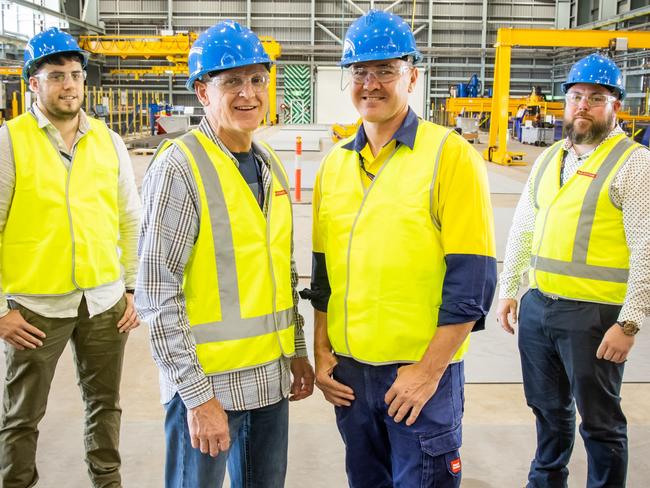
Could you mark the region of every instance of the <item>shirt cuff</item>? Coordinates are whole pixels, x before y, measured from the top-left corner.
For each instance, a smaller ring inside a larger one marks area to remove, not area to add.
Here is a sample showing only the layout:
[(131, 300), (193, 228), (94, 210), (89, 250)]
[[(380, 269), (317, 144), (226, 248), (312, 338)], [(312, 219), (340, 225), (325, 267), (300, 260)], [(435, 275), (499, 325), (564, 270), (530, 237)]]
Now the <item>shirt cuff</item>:
[(624, 305), (619, 314), (618, 319), (619, 322), (632, 321), (639, 325), (641, 328), (646, 317), (645, 313), (641, 310), (637, 310), (631, 307), (627, 307)]
[(199, 406), (215, 397), (213, 389), (209, 379), (206, 377), (199, 377), (201, 378), (192, 379), (177, 385), (177, 390), (187, 409), (191, 409)]
[(304, 336), (304, 332), (302, 328), (296, 328), (295, 331), (294, 337), (295, 353), (295, 357), (306, 357), (308, 356), (305, 338)]

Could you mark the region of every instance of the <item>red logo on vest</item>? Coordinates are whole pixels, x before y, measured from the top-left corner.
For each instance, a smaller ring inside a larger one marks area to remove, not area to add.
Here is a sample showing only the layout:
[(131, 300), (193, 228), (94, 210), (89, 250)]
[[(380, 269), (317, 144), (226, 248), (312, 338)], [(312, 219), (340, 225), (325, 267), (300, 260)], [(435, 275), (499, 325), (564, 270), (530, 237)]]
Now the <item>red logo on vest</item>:
[(275, 191), (275, 196), (279, 196), (286, 195), (288, 194), (286, 190), (284, 189), (280, 190)]
[(458, 474), (461, 470), (461, 459), (459, 458), (453, 459), (455, 460), (450, 461), (450, 469), (453, 474)]
[(577, 173), (579, 175), (590, 177), (595, 179), (597, 176), (597, 174), (584, 171), (580, 170), (578, 170)]

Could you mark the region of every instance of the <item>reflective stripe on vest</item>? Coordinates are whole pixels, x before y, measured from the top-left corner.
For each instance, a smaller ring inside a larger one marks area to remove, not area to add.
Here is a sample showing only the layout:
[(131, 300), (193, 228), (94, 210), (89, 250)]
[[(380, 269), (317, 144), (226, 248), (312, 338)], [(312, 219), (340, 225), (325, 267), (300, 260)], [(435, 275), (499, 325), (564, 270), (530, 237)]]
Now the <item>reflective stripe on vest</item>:
[[(626, 284), (630, 270), (618, 268), (591, 265), (587, 263), (587, 255), (599, 197), (605, 182), (623, 154), (635, 143), (625, 136), (609, 153), (600, 167), (597, 174), (589, 186), (582, 205), (574, 240), (574, 244), (571, 262), (564, 261), (535, 255), (531, 255), (531, 266), (539, 270), (562, 275)], [(538, 194), (541, 177), (553, 157), (557, 154), (556, 150), (542, 162), (535, 181), (535, 202), (538, 201)]]
[(0, 255), (4, 291), (10, 294), (56, 296), (109, 284), (120, 280), (120, 266), (118, 254), (119, 216), (118, 201), (119, 158), (111, 133), (103, 122), (88, 117), (89, 129), (76, 143), (72, 160), (67, 168), (62, 161), (60, 152), (48, 137), (46, 129), (40, 128), (34, 115), (28, 112), (7, 122), (13, 153), (16, 175), (14, 192), (6, 224), (1, 236)]
[[(284, 330), (293, 324), (293, 308), (277, 311), (263, 316), (248, 318), (241, 317), (241, 307), (231, 224), (221, 182), (214, 166), (202, 145), (193, 133), (189, 132), (180, 138), (192, 155), (201, 176), (208, 204), (219, 284), (218, 288), (221, 307), (221, 321), (194, 325), (190, 328), (198, 344), (248, 338)], [(270, 157), (273, 172), (285, 176), (279, 170), (274, 158)], [(269, 206), (273, 200), (269, 195)], [(271, 213), (270, 207), (267, 214)]]

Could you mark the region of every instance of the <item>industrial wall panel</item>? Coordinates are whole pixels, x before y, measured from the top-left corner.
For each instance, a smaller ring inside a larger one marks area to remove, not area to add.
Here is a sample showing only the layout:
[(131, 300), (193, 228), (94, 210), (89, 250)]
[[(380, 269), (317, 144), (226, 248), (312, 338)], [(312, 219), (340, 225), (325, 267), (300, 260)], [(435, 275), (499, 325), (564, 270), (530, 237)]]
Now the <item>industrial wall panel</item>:
[(311, 11), (311, 6), (310, 2), (290, 1), (265, 1), (263, 2), (252, 2), (251, 9), (254, 14), (285, 14), (290, 13), (299, 16), (306, 14), (309, 15)]
[(447, 16), (451, 15), (458, 16), (462, 15), (471, 16), (481, 16), (482, 6), (482, 2), (472, 2), (458, 1), (456, 2), (434, 2), (432, 11), (434, 16)]

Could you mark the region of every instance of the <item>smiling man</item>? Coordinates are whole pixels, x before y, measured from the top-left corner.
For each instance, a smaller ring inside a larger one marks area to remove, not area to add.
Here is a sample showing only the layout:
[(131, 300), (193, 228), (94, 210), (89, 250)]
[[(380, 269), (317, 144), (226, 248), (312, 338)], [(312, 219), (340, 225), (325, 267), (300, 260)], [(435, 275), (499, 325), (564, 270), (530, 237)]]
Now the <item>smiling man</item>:
[(650, 181), (650, 152), (629, 139), (615, 121), (626, 94), (620, 70), (611, 59), (594, 53), (578, 61), (572, 68), (562, 88), (566, 95), (564, 119), (567, 138), (550, 147), (537, 159), (516, 210), (508, 241), (503, 271), (500, 277), (500, 296), (497, 319), (505, 330), (512, 334), (517, 320), (517, 293), (523, 273), (528, 269), (530, 290), (523, 296), (519, 318), (519, 345), (526, 398), (537, 419), (537, 450), (529, 471), (528, 488), (567, 487), (568, 465), (574, 442), (576, 405), (582, 419), (580, 430), (588, 455), (588, 488), (625, 487), (628, 458), (626, 420), (620, 405), (620, 392), (625, 362), (644, 318), (650, 315), (650, 220), (648, 216)]
[(132, 303), (137, 265), (136, 243), (141, 207), (129, 155), (122, 140), (102, 122), (88, 117), (81, 109), (88, 54), (81, 50), (72, 36), (54, 27), (34, 36), (25, 47), (23, 77), (36, 97), (36, 103), (25, 113), (0, 128), (0, 337), (6, 342), (7, 375), (4, 388), (3, 414), (0, 430), (0, 484), (7, 488), (33, 487), (38, 481), (35, 459), (39, 423), (45, 413), (48, 395), (57, 362), (69, 340), (72, 347), (86, 412), (85, 425), (86, 462), (93, 487), (120, 488), (120, 456), (118, 451), (121, 411), (119, 405), (119, 389), (127, 332), (139, 325)]
[(227, 462), (232, 487), (264, 486), (270, 488), (283, 488), (287, 464), (288, 400), (300, 400), (312, 394), (314, 377), (307, 355), (302, 328), (303, 320), (297, 309), (297, 275), (293, 258), (293, 223), (287, 176), (277, 156), (266, 144), (253, 142), (253, 135), (267, 113), (270, 60), (256, 34), (235, 22), (224, 21), (203, 32), (192, 46), (188, 59), (190, 74), (186, 88), (195, 93), (206, 114), (197, 129), (162, 145), (147, 172), (143, 186), (144, 214), (139, 246), (141, 265), (136, 294), (138, 311), (149, 326), (153, 355), (160, 370), (161, 395), (166, 413), (165, 427), (167, 450), (165, 484), (167, 488), (210, 488), (222, 485)]
[(463, 361), (471, 331), (482, 329), (495, 290), (496, 270), (492, 215), (485, 165), (479, 154), (457, 132), (419, 119), (407, 102), (419, 74), (413, 65), (421, 59), (413, 34), (402, 18), (386, 12), (372, 10), (353, 23), (347, 31), (341, 63), (351, 83), (351, 99), (363, 121), (356, 134), (336, 145), (322, 162), (315, 185), (313, 204), (313, 269), (311, 290), (306, 292), (315, 308), (315, 350), (317, 384), (335, 408), (338, 427), (346, 446), (346, 467), (350, 487), (460, 487), (462, 467), (460, 457), (464, 378)]

